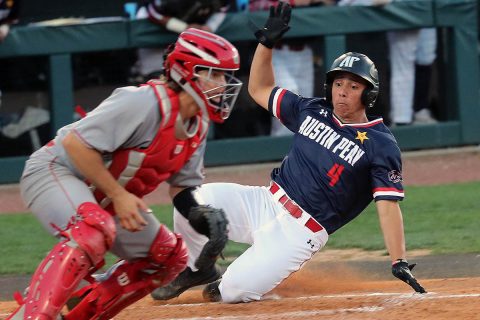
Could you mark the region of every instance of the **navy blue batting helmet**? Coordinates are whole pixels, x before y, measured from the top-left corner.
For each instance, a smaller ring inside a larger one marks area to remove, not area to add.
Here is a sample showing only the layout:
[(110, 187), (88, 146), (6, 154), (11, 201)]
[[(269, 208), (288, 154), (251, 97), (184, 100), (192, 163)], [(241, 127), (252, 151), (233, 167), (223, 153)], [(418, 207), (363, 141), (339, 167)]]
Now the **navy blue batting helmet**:
[(356, 75), (367, 81), (368, 86), (362, 94), (361, 99), (362, 104), (368, 107), (373, 107), (379, 92), (379, 85), (378, 72), (373, 62), (364, 54), (353, 52), (348, 52), (335, 59), (330, 69), (326, 74), (326, 80), (325, 84), (326, 96), (327, 101), (331, 102), (332, 96), (332, 86), (336, 73), (341, 72), (348, 72)]

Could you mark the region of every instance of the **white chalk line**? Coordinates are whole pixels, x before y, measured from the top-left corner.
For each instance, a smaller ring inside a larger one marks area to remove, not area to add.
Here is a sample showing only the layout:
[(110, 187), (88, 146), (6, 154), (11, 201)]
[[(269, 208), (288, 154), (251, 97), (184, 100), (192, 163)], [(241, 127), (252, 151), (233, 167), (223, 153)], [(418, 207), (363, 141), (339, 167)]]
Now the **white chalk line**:
[(376, 297), (389, 297), (387, 296), (396, 297), (402, 299), (416, 299), (420, 300), (425, 299), (425, 300), (430, 299), (430, 300), (441, 299), (469, 298), (480, 297), (480, 294), (439, 294), (434, 292), (430, 292), (425, 294), (413, 293), (370, 293), (350, 294), (328, 295), (321, 295), (304, 297), (286, 298), (280, 298), (283, 299), (293, 299), (302, 300), (317, 299), (330, 298), (334, 299), (343, 298), (353, 298)]
[[(399, 299), (419, 299), (417, 300), (428, 299), (433, 300), (438, 299), (473, 298), (480, 297), (480, 294), (441, 294), (430, 292), (426, 294), (408, 293), (370, 293), (348, 294), (326, 295), (319, 295), (299, 297), (287, 297), (273, 296), (269, 299), (265, 299), (261, 301), (272, 300), (314, 300), (327, 298), (328, 299), (356, 298), (375, 297), (395, 297)], [(183, 307), (205, 306), (213, 304), (210, 302), (201, 302), (203, 303), (171, 304), (158, 305), (152, 306), (157, 308), (168, 307), (174, 307), (172, 308)]]
[[(480, 297), (480, 294), (440, 294), (432, 292), (424, 294), (387, 293), (370, 293), (326, 295), (320, 295), (301, 297), (292, 297), (286, 298), (276, 297), (272, 297), (273, 299), (292, 300), (313, 300), (326, 298), (329, 299), (352, 298), (375, 297), (391, 297), (395, 298), (386, 302), (398, 302), (409, 299), (416, 300), (458, 299), (467, 298), (476, 298)], [(373, 312), (382, 310), (385, 308), (381, 306), (372, 306), (370, 307), (326, 310), (310, 311), (292, 312), (279, 314), (278, 312), (274, 315), (281, 316), (300, 317), (316, 315), (325, 315), (348, 312)], [(272, 316), (272, 314), (262, 314), (264, 315), (246, 316), (232, 316), (210, 317), (178, 318), (175, 320), (226, 319), (252, 318), (259, 319)], [(174, 304), (156, 305), (150, 307), (157, 308), (171, 308), (203, 306), (211, 305), (213, 303), (208, 303), (179, 304)], [(0, 313), (0, 317), (7, 317), (11, 313)], [(145, 307), (137, 307), (133, 306), (128, 309), (144, 309)]]
[[(224, 320), (235, 319), (271, 319), (272, 316), (279, 317), (285, 317), (289, 319), (298, 318), (304, 318), (306, 317), (335, 315), (343, 313), (350, 313), (354, 312), (358, 313), (365, 312), (374, 312), (378, 311), (383, 310), (383, 307), (375, 306), (370, 307), (348, 308), (342, 309), (320, 310), (305, 311), (291, 312), (278, 313), (278, 312), (273, 313), (269, 313), (249, 315), (228, 316), (210, 317), (212, 316), (204, 317), (180, 318), (171, 318), (177, 320), (211, 320), (220, 319)], [(153, 320), (161, 320), (160, 318)]]
[[(358, 313), (367, 312), (373, 312), (383, 310), (383, 307), (375, 306), (370, 307), (349, 308), (341, 309), (321, 310), (303, 311), (291, 312), (277, 313), (276, 311), (275, 316), (289, 317), (289, 319), (298, 318), (302, 318), (323, 315), (334, 315), (344, 313), (350, 313), (354, 312)], [(224, 320), (233, 319), (268, 319), (272, 317), (272, 313), (267, 313), (263, 314), (247, 315), (236, 316), (204, 317), (182, 318), (171, 318), (177, 320), (207, 320), (220, 319)], [(0, 314), (1, 317), (10, 315), (8, 314)], [(165, 320), (164, 318), (153, 319), (156, 320)]]
[[(242, 319), (271, 319), (272, 316), (279, 317), (283, 317), (291, 319), (296, 318), (303, 318), (317, 316), (321, 316), (336, 315), (344, 313), (361, 313), (382, 311), (386, 307), (398, 304), (406, 300), (425, 300), (448, 299), (476, 298), (480, 297), (480, 294), (442, 294), (432, 293), (423, 294), (409, 293), (411, 294), (399, 293), (374, 293), (354, 294), (320, 295), (304, 297), (282, 298), (285, 300), (311, 300), (327, 298), (328, 299), (351, 298), (380, 297), (391, 297), (379, 305), (374, 305), (366, 307), (319, 310), (302, 311), (278, 313), (279, 312), (250, 315), (226, 316), (213, 317), (211, 316), (203, 317), (179, 318), (171, 318), (177, 320), (210, 320), (223, 319), (227, 320)], [(153, 307), (173, 307), (206, 306), (213, 303), (197, 303), (193, 304), (171, 304)], [(282, 299), (278, 297), (271, 297), (274, 299)], [(162, 320), (159, 318), (153, 320)]]

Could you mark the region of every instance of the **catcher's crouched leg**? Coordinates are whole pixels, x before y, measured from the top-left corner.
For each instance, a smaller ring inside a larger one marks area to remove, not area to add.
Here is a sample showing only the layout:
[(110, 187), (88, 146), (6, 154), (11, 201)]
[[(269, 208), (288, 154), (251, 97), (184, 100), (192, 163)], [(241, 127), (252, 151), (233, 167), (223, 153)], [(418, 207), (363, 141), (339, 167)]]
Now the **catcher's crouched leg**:
[(116, 234), (114, 221), (110, 214), (94, 203), (84, 203), (78, 207), (76, 220), (69, 225), (66, 230), (61, 233), (66, 239), (56, 245), (39, 266), (33, 276), (26, 296), (19, 308), (7, 319), (28, 319), (51, 320), (56, 319), (65, 303), (81, 280), (94, 270), (94, 267), (102, 263), (105, 254), (112, 245)]
[(180, 235), (174, 234), (165, 226), (161, 225), (156, 237), (150, 248), (148, 257), (129, 261), (122, 260), (110, 268), (107, 273), (98, 277), (96, 282), (80, 290), (77, 294), (83, 296), (82, 300), (63, 318), (67, 320), (79, 320), (94, 319), (103, 320), (110, 319), (126, 307), (144, 297), (156, 288), (167, 285), (185, 269), (187, 262), (187, 250)]

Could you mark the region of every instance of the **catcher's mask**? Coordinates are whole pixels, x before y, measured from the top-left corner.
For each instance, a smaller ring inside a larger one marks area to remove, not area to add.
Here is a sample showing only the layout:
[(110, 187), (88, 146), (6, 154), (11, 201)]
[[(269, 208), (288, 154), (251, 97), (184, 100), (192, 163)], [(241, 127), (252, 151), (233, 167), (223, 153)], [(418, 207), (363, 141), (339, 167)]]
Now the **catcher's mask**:
[[(213, 122), (222, 123), (229, 116), (242, 86), (242, 82), (233, 75), (234, 71), (238, 70), (240, 61), (238, 51), (230, 42), (219, 36), (199, 29), (189, 28), (180, 34), (178, 39), (166, 57), (164, 66), (166, 77), (176, 82), (188, 93), (193, 97), (202, 110), (202, 116), (208, 116)], [(219, 72), (223, 73), (225, 80), (219, 81), (213, 76)]]
[(373, 62), (364, 54), (352, 52), (348, 52), (337, 58), (333, 63), (330, 69), (326, 74), (325, 91), (326, 100), (331, 103), (332, 99), (332, 86), (336, 73), (340, 72), (340, 71), (352, 73), (366, 80), (368, 84), (367, 88), (362, 92), (361, 101), (364, 106), (373, 107), (379, 92), (379, 85), (378, 72)]

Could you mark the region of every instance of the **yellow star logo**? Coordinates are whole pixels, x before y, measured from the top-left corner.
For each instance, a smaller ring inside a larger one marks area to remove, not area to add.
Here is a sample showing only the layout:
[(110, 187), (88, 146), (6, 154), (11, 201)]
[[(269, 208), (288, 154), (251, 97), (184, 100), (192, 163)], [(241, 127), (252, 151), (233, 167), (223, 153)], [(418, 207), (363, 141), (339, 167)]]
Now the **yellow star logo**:
[(367, 136), (367, 132), (363, 132), (357, 131), (357, 137), (354, 139), (359, 140), (360, 140), (360, 141), (363, 145), (364, 140), (370, 139)]

